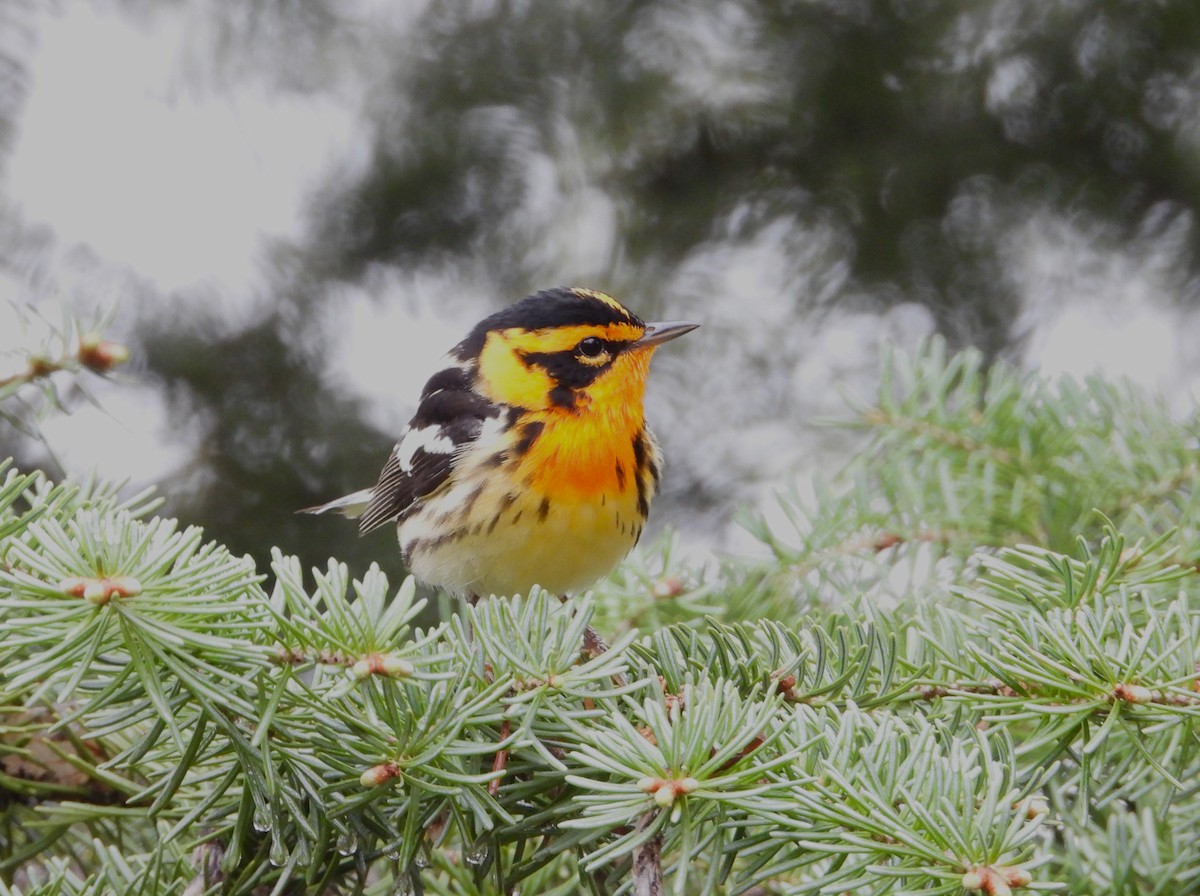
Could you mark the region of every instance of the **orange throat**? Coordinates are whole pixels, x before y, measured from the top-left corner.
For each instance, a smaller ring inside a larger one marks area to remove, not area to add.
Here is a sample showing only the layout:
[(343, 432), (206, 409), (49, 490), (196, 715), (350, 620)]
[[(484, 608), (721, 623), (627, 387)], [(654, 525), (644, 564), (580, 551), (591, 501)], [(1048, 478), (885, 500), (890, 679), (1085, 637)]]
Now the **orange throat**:
[(592, 500), (603, 496), (635, 493), (638, 472), (634, 445), (645, 427), (642, 410), (639, 402), (635, 405), (598, 407), (593, 403), (574, 412), (550, 410), (532, 413), (530, 419), (543, 421), (544, 429), (520, 465), (531, 487), (542, 493), (567, 499)]
[(620, 358), (614, 368), (585, 391), (577, 395), (574, 409), (550, 406), (529, 413), (529, 419), (544, 422), (544, 429), (521, 464), (530, 486), (546, 494), (579, 500), (594, 500), (609, 496), (613, 499), (637, 494), (640, 460), (644, 460), (644, 394), (651, 352), (628, 352)]

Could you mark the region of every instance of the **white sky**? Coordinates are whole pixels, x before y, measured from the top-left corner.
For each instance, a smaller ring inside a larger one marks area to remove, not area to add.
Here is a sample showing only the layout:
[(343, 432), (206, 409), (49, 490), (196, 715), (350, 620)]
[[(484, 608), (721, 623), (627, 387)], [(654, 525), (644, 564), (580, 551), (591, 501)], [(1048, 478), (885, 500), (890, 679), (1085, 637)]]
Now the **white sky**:
[(61, 244), (86, 243), (110, 263), (128, 266), (165, 293), (212, 279), (239, 296), (254, 282), (265, 239), (298, 235), (304, 200), (328, 162), (345, 150), (355, 126), (354, 112), (335, 100), (267, 93), (257, 86), (212, 91), (185, 84), (177, 69), (189, 33), (185, 6), (156, 14), (151, 30), (93, 4), (66, 3), (59, 14), (43, 8), (30, 64), (32, 88), (23, 111), (4, 187), (5, 201), (13, 203), (28, 222), (50, 224)]

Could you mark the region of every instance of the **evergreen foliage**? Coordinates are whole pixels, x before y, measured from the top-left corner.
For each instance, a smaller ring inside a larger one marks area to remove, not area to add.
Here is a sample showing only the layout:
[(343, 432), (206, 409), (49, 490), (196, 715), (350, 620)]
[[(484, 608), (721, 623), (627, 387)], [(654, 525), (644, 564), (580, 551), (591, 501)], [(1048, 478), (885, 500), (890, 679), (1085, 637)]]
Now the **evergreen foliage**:
[[(458, 607), (430, 628), (412, 580), (394, 586), (375, 568), (357, 580), (336, 560), (307, 579), (297, 560), (276, 553), (268, 571), (154, 512), (147, 495), (124, 500), (107, 484), (54, 484), (5, 466), (0, 487), (0, 894), (200, 893), (648, 894), (661, 868), (667, 893), (1200, 893), (1199, 635), (1196, 416), (1180, 419), (1126, 383), (1047, 381), (933, 341), (915, 356), (889, 355), (877, 398), (854, 407), (868, 443), (815, 501), (783, 498), (794, 531), (750, 523), (772, 553), (769, 562), (730, 561), (717, 571), (683, 569), (669, 540), (640, 554), (591, 595), (564, 602), (543, 593)], [(603, 653), (586, 644), (589, 623), (614, 639)]]

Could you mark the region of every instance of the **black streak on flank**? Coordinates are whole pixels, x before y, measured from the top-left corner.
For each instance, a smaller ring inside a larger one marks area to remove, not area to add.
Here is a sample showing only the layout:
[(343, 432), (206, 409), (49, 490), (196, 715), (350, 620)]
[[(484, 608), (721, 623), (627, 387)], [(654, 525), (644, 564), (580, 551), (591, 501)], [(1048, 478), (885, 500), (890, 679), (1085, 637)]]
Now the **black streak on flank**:
[[(487, 528), (487, 534), (492, 534), (499, 522), (502, 516), (516, 501), (518, 496), (512, 493), (506, 493)], [(512, 521), (514, 525), (521, 515), (519, 510)]]
[(482, 494), (485, 489), (485, 484), (480, 483), (473, 491), (468, 494), (461, 512), (461, 516), (465, 517), (469, 516), (471, 510), (476, 502)]
[(643, 477), (637, 477), (637, 490), (638, 512), (641, 519), (645, 519), (648, 515), (649, 511), (649, 505), (645, 480)]
[(644, 467), (647, 459), (647, 449), (644, 432), (640, 431), (633, 437), (632, 446), (635, 462), (635, 469), (640, 473)]
[(548, 516), (550, 505), (549, 497), (544, 497), (542, 500), (538, 510), (538, 518), (539, 522), (545, 522)]
[(463, 528), (457, 528), (440, 535), (415, 539), (409, 543), (406, 556), (410, 557), (415, 554), (435, 550), (447, 544), (460, 540), (467, 534), (467, 530)]
[(625, 468), (619, 459), (615, 465), (615, 470), (617, 481), (618, 491), (624, 491), (626, 483), (626, 475)]
[(646, 467), (648, 460), (648, 447), (644, 431), (639, 431), (633, 438), (632, 445), (634, 456), (636, 473), (635, 478), (637, 485), (638, 512), (643, 520), (648, 516), (649, 508), (646, 479), (642, 474)]
[(543, 421), (532, 421), (523, 425), (520, 432), (520, 436), (514, 446), (514, 451), (517, 457), (521, 457), (528, 453), (534, 443), (543, 431), (545, 425)]
[(661, 475), (661, 471), (657, 463), (651, 460), (648, 465), (649, 474), (652, 481), (657, 484), (659, 482)]

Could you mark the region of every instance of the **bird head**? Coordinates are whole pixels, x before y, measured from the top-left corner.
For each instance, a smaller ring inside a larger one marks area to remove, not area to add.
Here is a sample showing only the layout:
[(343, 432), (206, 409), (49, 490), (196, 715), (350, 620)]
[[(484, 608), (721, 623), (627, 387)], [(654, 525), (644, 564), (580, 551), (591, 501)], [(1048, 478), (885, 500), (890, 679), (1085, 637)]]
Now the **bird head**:
[(689, 322), (645, 323), (610, 295), (579, 288), (559, 288), (536, 293), (484, 319), (452, 353), (462, 362), (477, 364), (478, 387), (490, 400), (531, 410), (575, 414), (593, 406), (623, 407), (640, 412), (651, 355), (658, 346), (699, 326)]

